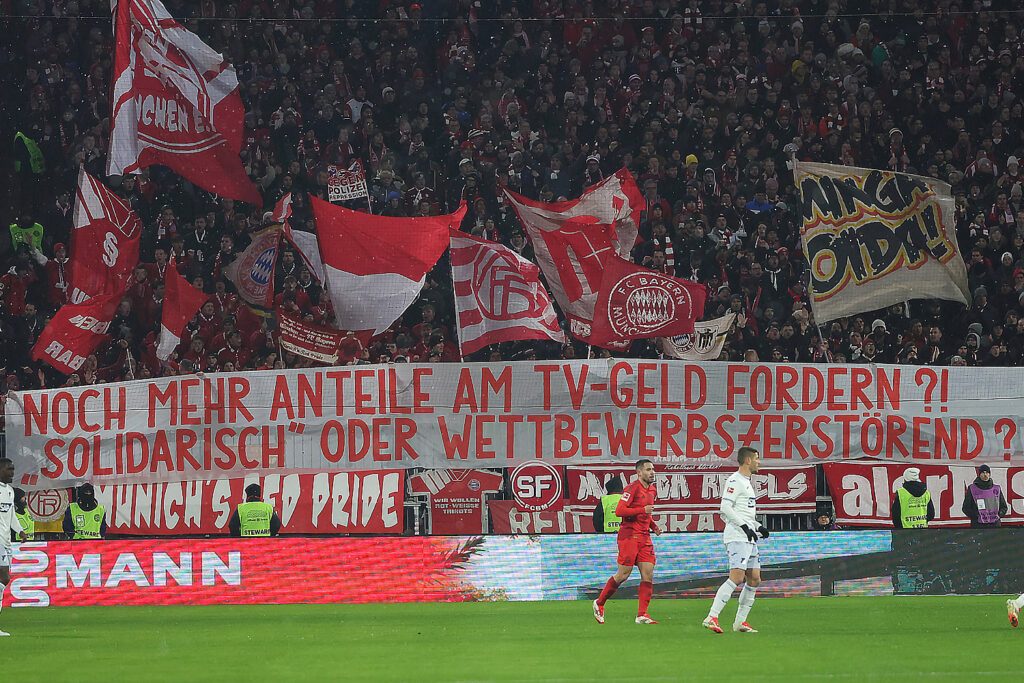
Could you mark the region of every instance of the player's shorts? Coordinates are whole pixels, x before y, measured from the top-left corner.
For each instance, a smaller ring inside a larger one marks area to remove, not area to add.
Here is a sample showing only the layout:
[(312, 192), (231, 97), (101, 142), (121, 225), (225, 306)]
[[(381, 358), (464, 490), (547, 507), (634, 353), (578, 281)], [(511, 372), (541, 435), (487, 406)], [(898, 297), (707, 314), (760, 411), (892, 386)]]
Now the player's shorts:
[(0, 545), (0, 567), (10, 567), (12, 561), (13, 549)]
[(618, 541), (618, 558), (617, 563), (621, 566), (634, 566), (640, 563), (645, 563), (656, 564), (656, 558), (653, 544), (650, 538), (620, 538)]
[(726, 544), (730, 570), (735, 569), (741, 569), (746, 570), (761, 568), (757, 543), (741, 541), (734, 541)]

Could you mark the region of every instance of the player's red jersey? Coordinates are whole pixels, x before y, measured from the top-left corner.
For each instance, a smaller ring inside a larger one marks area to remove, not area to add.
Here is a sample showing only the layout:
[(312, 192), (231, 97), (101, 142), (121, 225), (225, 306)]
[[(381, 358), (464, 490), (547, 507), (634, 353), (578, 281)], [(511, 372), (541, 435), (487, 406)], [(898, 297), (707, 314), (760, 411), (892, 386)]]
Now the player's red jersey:
[(654, 485), (646, 486), (638, 480), (625, 487), (615, 512), (622, 520), (618, 534), (619, 539), (643, 537), (649, 539), (654, 524), (652, 516), (644, 511), (645, 506), (654, 504), (656, 499), (656, 489)]

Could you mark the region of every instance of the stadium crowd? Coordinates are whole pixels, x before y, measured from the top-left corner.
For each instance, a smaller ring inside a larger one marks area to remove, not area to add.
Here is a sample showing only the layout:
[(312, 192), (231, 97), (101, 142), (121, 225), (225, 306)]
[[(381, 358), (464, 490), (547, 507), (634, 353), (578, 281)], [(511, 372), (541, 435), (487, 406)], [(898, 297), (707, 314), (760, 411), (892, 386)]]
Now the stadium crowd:
[[(0, 242), (0, 390), (111, 381), (181, 372), (305, 366), (308, 360), (279, 352), (273, 322), (242, 307), (223, 273), (282, 194), (293, 193), (295, 230), (314, 230), (307, 195), (326, 198), (327, 166), (350, 167), (356, 159), (365, 167), (374, 212), (398, 216), (447, 213), (465, 199), (470, 207), (462, 228), (532, 255), (515, 215), (497, 191), (503, 186), (544, 202), (572, 196), (623, 166), (632, 171), (646, 198), (635, 262), (708, 285), (707, 320), (733, 310), (741, 315), (722, 356), (748, 360), (1003, 366), (1024, 363), (1024, 84), (1023, 14), (1016, 3), (998, 0), (851, 0), (724, 2), (717, 0), (425, 0), (164, 1), (169, 11), (228, 57), (237, 70), (247, 114), (243, 162), (266, 199), (261, 208), (214, 197), (156, 166), (135, 177), (105, 179), (112, 48), (108, 0), (2, 0), (4, 32), (23, 38), (0, 49), (3, 129), (11, 132), (4, 230)], [(969, 308), (933, 299), (826, 324), (822, 341), (809, 307), (792, 158), (913, 172), (948, 181), (956, 196), (958, 238), (974, 299)], [(82, 164), (129, 202), (144, 222), (141, 262), (111, 330), (111, 341), (70, 378), (31, 360), (30, 349), (53, 311), (67, 300), (68, 250), (77, 173)], [(440, 362), (458, 360), (449, 269), (442, 259), (416, 303), (393, 329), (362, 350), (349, 349), (353, 362)], [(172, 253), (182, 273), (213, 296), (191, 325), (175, 362), (161, 365), (154, 355), (165, 269)], [(331, 304), (296, 255), (285, 250), (276, 268), (277, 305), (329, 325)], [(587, 348), (530, 341), (481, 352), (487, 358), (581, 357)], [(657, 356), (655, 344), (636, 341), (629, 355)]]

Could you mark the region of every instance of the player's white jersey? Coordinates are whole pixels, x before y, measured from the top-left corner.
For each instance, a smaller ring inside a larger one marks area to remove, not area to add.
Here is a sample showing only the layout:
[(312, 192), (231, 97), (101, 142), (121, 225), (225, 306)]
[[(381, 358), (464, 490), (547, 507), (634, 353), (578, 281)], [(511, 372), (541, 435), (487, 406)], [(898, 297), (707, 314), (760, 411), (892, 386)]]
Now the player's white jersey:
[(0, 482), (0, 546), (8, 549), (12, 548), (11, 529), (18, 533), (23, 530), (20, 523), (16, 517), (14, 503), (14, 489), (10, 485)]
[(720, 509), (722, 515), (726, 523), (723, 540), (726, 544), (739, 541), (747, 542), (748, 538), (741, 526), (745, 524), (752, 530), (757, 530), (755, 491), (749, 478), (738, 472), (734, 472), (725, 482)]

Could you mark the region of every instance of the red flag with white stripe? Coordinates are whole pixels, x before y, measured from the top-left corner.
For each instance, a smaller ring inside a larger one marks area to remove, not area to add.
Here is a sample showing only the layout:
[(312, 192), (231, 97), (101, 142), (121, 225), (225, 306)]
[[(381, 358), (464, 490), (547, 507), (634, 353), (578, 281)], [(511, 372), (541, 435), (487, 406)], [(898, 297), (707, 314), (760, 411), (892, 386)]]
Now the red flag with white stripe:
[(91, 298), (106, 293), (123, 294), (139, 258), (139, 248), (142, 223), (126, 202), (83, 170), (79, 174), (74, 211), (74, 224), (71, 237), (70, 303), (82, 303)]
[(545, 339), (566, 343), (549, 296), (539, 279), (540, 271), (537, 266), (503, 245), (453, 230), (450, 236), (450, 253), (460, 344), (463, 355), (468, 355), (488, 345), (507, 341)]
[(357, 332), (369, 330), (379, 333), (388, 329), (416, 299), (425, 281), (426, 275), (449, 246), (449, 229), (458, 228), (466, 211), (465, 202), (452, 214), (439, 216), (408, 218), (385, 217), (349, 210), (310, 196), (319, 238), (319, 247), (324, 267), (324, 283), (334, 308), (337, 328)]
[(628, 170), (623, 169), (588, 189), (577, 199), (563, 202), (545, 203), (535, 201), (505, 189), (506, 195), (528, 234), (539, 264), (553, 295), (569, 322), (571, 334), (587, 343), (598, 343), (591, 338), (595, 307), (606, 262), (617, 255), (627, 257), (636, 242), (640, 213), (644, 206), (643, 196)]
[(242, 147), (245, 113), (234, 68), (220, 55), (174, 19), (159, 0), (120, 0), (116, 2), (112, 121), (107, 170), (108, 175), (132, 174), (156, 163), (167, 166), (199, 187), (220, 195), (262, 207), (262, 196), (248, 176), (239, 156)]
[(181, 335), (186, 326), (209, 298), (209, 295), (193, 287), (177, 270), (172, 257), (166, 272), (165, 281), (165, 295), (162, 307), (161, 328), (156, 352), (157, 358), (165, 362), (181, 342)]

